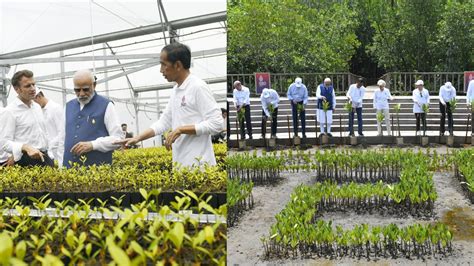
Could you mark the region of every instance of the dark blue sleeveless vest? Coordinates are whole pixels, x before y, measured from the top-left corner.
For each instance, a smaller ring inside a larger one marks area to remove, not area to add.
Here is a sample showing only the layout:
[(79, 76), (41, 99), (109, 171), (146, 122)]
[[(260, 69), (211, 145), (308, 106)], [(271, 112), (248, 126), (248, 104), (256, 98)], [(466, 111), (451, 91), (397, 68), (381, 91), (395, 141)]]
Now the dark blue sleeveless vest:
[[(110, 136), (107, 130), (104, 122), (105, 112), (110, 100), (95, 93), (91, 101), (80, 111), (80, 104), (77, 99), (73, 99), (66, 104), (66, 124), (65, 145), (63, 165), (67, 168), (71, 167), (69, 162), (82, 164), (80, 160), (80, 156), (75, 155), (70, 152), (71, 148), (77, 143), (83, 141), (92, 141), (100, 137)], [(99, 151), (92, 151), (83, 155), (87, 158), (83, 165), (90, 166), (88, 165), (112, 164), (112, 151), (104, 153)]]
[[(320, 84), (321, 96), (325, 96), (327, 101), (329, 102), (329, 110), (332, 110), (333, 108), (333, 89), (334, 89), (332, 85), (328, 87), (325, 87), (324, 84)], [(323, 109), (323, 101), (322, 99), (318, 99), (318, 109)]]

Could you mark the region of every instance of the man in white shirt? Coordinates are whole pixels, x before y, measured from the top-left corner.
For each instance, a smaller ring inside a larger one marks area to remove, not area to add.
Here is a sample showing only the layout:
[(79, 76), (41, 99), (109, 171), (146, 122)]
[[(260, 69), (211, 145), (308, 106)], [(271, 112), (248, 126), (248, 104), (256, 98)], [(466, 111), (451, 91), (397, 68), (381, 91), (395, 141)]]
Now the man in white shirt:
[(59, 140), (59, 132), (62, 130), (61, 127), (63, 123), (64, 117), (63, 109), (60, 105), (49, 99), (44, 95), (44, 90), (38, 90), (36, 95), (34, 101), (40, 105), (42, 109), (45, 122), (46, 129), (48, 137), (48, 155), (54, 160), (58, 161), (58, 165), (62, 165), (63, 146), (59, 144), (63, 142)]
[(379, 90), (375, 90), (374, 94), (373, 103), (373, 108), (376, 109), (378, 136), (382, 136), (382, 121), (379, 121), (378, 117), (383, 115), (388, 135), (391, 136), (391, 130), (390, 119), (389, 106), (388, 101), (393, 99), (389, 90), (385, 88), (386, 84), (384, 80), (380, 80), (376, 83), (379, 87)]
[(222, 128), (221, 132), (212, 136), (212, 143), (220, 143), (225, 141), (227, 133), (227, 109), (223, 108), (221, 108), (222, 117), (223, 119)]
[[(0, 130), (0, 167), (3, 166), (10, 166), (14, 165), (14, 161), (13, 156), (5, 151), (6, 150), (7, 140), (5, 136), (5, 131), (3, 127), (1, 127)], [(2, 123), (9, 124), (8, 120), (14, 119), (13, 118), (13, 116), (9, 113), (7, 109), (0, 107), (0, 121), (2, 121)]]
[[(241, 140), (245, 139), (245, 126), (246, 125), (247, 129), (247, 133), (250, 139), (252, 139), (251, 111), (250, 108), (250, 93), (249, 88), (242, 85), (240, 81), (236, 80), (234, 83), (233, 97), (234, 105), (237, 109), (237, 115), (244, 107), (245, 114), (242, 121), (239, 121), (240, 126), (240, 130)], [(245, 125), (243, 121), (245, 119)], [(239, 115), (236, 116), (239, 117)]]
[(474, 136), (474, 79), (469, 82), (468, 89), (466, 97), (467, 107), (471, 112), (471, 135)]
[(299, 77), (295, 78), (295, 82), (290, 85), (287, 92), (287, 96), (292, 108), (292, 116), (294, 135), (298, 137), (298, 115), (301, 121), (301, 131), (304, 139), (306, 136), (306, 124), (305, 109), (308, 102), (308, 90), (306, 86), (302, 83), (302, 79)]
[(62, 129), (60, 139), (64, 141), (64, 149), (63, 166), (70, 168), (76, 163), (84, 166), (107, 164), (112, 164), (112, 152), (121, 146), (113, 143), (123, 138), (114, 105), (109, 99), (99, 95), (95, 91), (96, 83), (94, 74), (88, 69), (77, 71), (73, 76), (74, 90), (77, 98), (71, 100), (66, 104), (65, 113), (65, 123)]
[(278, 105), (280, 100), (277, 92), (272, 89), (264, 88), (261, 95), (260, 99), (262, 104), (262, 138), (265, 138), (266, 132), (266, 123), (268, 118), (272, 117), (271, 128), (271, 138), (276, 138), (277, 129), (277, 125)]
[(415, 90), (414, 88), (412, 95), (412, 99), (414, 103), (413, 107), (413, 111), (415, 115), (416, 119), (416, 135), (420, 135), (420, 120), (422, 121), (423, 125), (423, 136), (425, 136), (427, 127), (426, 122), (426, 114), (424, 109), (423, 108), (426, 104), (427, 108), (429, 108), (430, 98), (429, 92), (428, 90), (424, 88), (424, 82), (421, 80), (417, 80), (415, 84), (416, 88)]
[(349, 114), (349, 132), (350, 136), (354, 136), (354, 132), (353, 128), (355, 112), (357, 113), (358, 131), (358, 136), (363, 136), (363, 127), (362, 110), (363, 100), (365, 92), (365, 88), (363, 85), (363, 79), (359, 78), (355, 84), (351, 84), (346, 95), (348, 98), (352, 106), (352, 110)]
[[(320, 131), (321, 135), (327, 134), (328, 136), (332, 137), (331, 129), (333, 113), (335, 109), (336, 105), (336, 100), (335, 91), (330, 78), (325, 78), (323, 83), (317, 87), (316, 96), (318, 100), (317, 105), (317, 119), (320, 124)], [(329, 109), (324, 113), (324, 104), (325, 102), (329, 103)]]
[(191, 51), (186, 45), (175, 42), (168, 45), (162, 49), (160, 57), (161, 67), (160, 71), (168, 81), (177, 83), (171, 93), (170, 100), (160, 120), (151, 125), (151, 127), (135, 137), (123, 140), (116, 143), (128, 145), (132, 145), (149, 138), (162, 134), (169, 129), (173, 130), (168, 135), (165, 143), (166, 149), (172, 149), (172, 160), (182, 166), (200, 166), (204, 163), (215, 166), (216, 162), (211, 140), (211, 136), (218, 133), (222, 130), (223, 119), (219, 108), (207, 84), (202, 80), (190, 73), (191, 55)]
[(456, 89), (452, 86), (451, 82), (447, 81), (444, 85), (440, 87), (439, 96), (439, 98), (440, 104), (439, 104), (441, 116), (440, 123), (440, 135), (444, 137), (445, 131), (445, 126), (446, 114), (447, 112), (448, 120), (448, 136), (449, 134), (453, 135), (453, 120), (450, 101), (456, 98)]
[(47, 133), (43, 114), (40, 106), (32, 100), (35, 98), (36, 92), (35, 82), (32, 71), (27, 70), (22, 70), (15, 73), (11, 80), (13, 86), (18, 95), (7, 107), (8, 111), (14, 118), (6, 121), (3, 129), (6, 142), (4, 145), (4, 151), (13, 155), (14, 163), (21, 166), (54, 166), (54, 161), (47, 155)]

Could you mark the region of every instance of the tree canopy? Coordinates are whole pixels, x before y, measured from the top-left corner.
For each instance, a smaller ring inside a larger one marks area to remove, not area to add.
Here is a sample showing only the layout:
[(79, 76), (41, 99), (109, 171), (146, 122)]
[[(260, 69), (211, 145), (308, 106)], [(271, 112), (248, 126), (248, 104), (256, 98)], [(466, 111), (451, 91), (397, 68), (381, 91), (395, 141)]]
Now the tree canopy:
[(381, 71), (462, 71), (474, 69), (474, 6), (471, 0), (346, 0), (333, 1), (325, 0), (281, 0), (277, 1), (233, 0), (228, 2), (228, 73), (250, 73), (264, 71), (284, 73), (311, 72), (342, 72), (349, 71), (364, 76), (379, 75)]

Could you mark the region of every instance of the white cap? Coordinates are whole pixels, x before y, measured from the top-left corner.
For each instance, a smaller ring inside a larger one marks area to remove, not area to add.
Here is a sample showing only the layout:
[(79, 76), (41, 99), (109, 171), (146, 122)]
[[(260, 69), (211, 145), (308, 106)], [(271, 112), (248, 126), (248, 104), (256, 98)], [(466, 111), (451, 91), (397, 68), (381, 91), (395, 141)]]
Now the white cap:
[(424, 85), (424, 82), (421, 80), (417, 80), (415, 84), (416, 85)]
[(383, 80), (378, 80), (377, 85), (380, 86), (386, 86), (386, 82)]
[(270, 92), (268, 88), (264, 88), (262, 92), (264, 98), (269, 98), (270, 96)]
[(452, 86), (452, 83), (448, 81), (448, 82), (445, 83), (445, 86), (449, 88), (453, 87)]
[(331, 82), (331, 79), (329, 78), (325, 78), (324, 81), (324, 83)]
[(301, 87), (302, 83), (302, 79), (298, 77), (295, 79), (295, 83), (296, 87)]
[(239, 84), (240, 84), (242, 83), (238, 80), (237, 80), (233, 83), (234, 87)]

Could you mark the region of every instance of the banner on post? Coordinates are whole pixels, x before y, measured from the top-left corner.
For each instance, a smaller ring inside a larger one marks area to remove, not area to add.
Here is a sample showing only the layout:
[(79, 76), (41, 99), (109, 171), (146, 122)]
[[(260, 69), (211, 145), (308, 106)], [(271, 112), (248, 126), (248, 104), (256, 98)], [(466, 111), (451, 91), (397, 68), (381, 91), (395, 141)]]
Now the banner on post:
[(474, 71), (465, 71), (464, 74), (464, 92), (467, 92), (468, 86), (470, 81), (473, 80), (474, 80)]
[(257, 95), (260, 95), (262, 92), (264, 88), (270, 88), (270, 73), (255, 73), (255, 83), (256, 91)]

